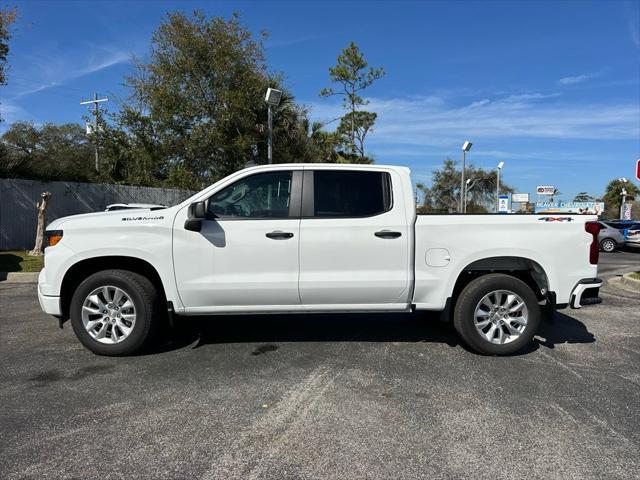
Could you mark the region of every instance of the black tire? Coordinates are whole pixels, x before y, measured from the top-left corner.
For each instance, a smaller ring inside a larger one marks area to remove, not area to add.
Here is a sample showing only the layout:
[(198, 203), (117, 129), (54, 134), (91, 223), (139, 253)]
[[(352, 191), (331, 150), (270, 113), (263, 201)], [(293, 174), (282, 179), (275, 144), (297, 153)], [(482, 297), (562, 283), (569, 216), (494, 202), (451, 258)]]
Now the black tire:
[(604, 238), (600, 243), (600, 247), (602, 251), (609, 253), (615, 252), (617, 248), (617, 244), (616, 241), (610, 238)]
[[(113, 356), (130, 355), (138, 351), (152, 339), (160, 322), (158, 317), (161, 310), (159, 306), (159, 297), (156, 289), (149, 279), (141, 275), (130, 271), (113, 269), (100, 271), (91, 275), (80, 284), (75, 291), (70, 304), (70, 318), (73, 329), (77, 337), (83, 345), (97, 355)], [(87, 296), (96, 289), (103, 286), (115, 286), (126, 292), (135, 307), (136, 316), (133, 328), (127, 337), (118, 343), (108, 344), (102, 343), (95, 339), (88, 333), (83, 324), (82, 315), (83, 303)]]
[[(487, 355), (508, 355), (520, 351), (531, 342), (539, 327), (541, 316), (540, 307), (535, 294), (529, 286), (518, 278), (504, 274), (487, 274), (472, 281), (464, 288), (458, 297), (454, 308), (453, 323), (456, 330), (466, 345), (476, 352)], [(524, 302), (528, 311), (528, 321), (519, 337), (508, 343), (500, 344), (492, 343), (478, 332), (475, 325), (475, 314), (476, 308), (485, 295), (498, 290), (507, 290), (519, 295)]]

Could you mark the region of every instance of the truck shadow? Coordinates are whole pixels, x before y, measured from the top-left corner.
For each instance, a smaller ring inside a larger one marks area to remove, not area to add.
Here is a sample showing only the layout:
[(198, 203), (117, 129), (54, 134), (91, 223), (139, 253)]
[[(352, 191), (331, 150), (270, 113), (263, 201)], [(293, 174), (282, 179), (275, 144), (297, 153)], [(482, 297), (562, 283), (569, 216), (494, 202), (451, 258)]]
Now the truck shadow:
[[(197, 349), (207, 345), (234, 343), (256, 343), (263, 344), (252, 353), (256, 355), (277, 350), (278, 343), (301, 342), (376, 342), (442, 343), (470, 351), (460, 340), (452, 326), (440, 320), (438, 314), (312, 314), (264, 315), (260, 316), (246, 315), (206, 317), (176, 317), (174, 328), (164, 336), (165, 340), (155, 344), (146, 354), (159, 353), (189, 347)], [(557, 345), (567, 343), (593, 343), (595, 338), (582, 322), (558, 311), (552, 321), (543, 321), (538, 334), (531, 345), (515, 355), (531, 353), (541, 346), (552, 349)]]
[(552, 321), (543, 321), (540, 328), (537, 336), (535, 342), (547, 348), (552, 349), (557, 345), (568, 343), (573, 344), (592, 343), (596, 341), (595, 337), (581, 321), (560, 311), (556, 312)]

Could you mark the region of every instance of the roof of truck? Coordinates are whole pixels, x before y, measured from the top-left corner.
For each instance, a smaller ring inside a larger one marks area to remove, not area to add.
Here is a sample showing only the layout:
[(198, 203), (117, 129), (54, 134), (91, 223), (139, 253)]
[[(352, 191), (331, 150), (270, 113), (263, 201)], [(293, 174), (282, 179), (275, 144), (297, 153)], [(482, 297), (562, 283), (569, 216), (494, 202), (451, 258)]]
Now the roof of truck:
[(257, 168), (264, 169), (272, 168), (276, 169), (283, 168), (317, 168), (348, 169), (348, 170), (359, 169), (402, 169), (409, 170), (409, 168), (405, 166), (391, 165), (367, 164), (353, 164), (331, 163), (278, 163), (270, 165), (266, 164), (250, 165), (242, 170), (247, 170)]

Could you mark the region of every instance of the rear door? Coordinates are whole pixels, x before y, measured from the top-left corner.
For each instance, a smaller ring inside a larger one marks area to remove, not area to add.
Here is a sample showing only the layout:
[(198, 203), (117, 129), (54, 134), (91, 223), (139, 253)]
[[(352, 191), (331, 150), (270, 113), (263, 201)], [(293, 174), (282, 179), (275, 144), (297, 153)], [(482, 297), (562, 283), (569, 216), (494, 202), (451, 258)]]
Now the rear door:
[(409, 249), (409, 228), (405, 213), (400, 176), (392, 170), (377, 169), (365, 170), (319, 168), (304, 171), (302, 215), (300, 227), (300, 298), (303, 305), (324, 308), (364, 308), (368, 305), (378, 308), (397, 308), (399, 304), (407, 305), (409, 293), (409, 267), (411, 259)]

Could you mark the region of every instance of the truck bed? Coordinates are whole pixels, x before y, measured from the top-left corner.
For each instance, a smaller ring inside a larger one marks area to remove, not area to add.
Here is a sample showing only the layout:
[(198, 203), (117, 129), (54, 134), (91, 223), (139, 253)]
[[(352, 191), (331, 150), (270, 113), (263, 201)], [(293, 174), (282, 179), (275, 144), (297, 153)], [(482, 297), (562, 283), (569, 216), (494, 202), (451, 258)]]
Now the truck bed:
[[(569, 303), (572, 288), (582, 279), (596, 276), (597, 265), (590, 265), (588, 259), (592, 236), (585, 231), (585, 222), (598, 220), (596, 216), (584, 215), (565, 215), (559, 216), (523, 214), (517, 215), (486, 214), (480, 215), (428, 215), (416, 215), (415, 224), (415, 285), (413, 301), (417, 309), (443, 310), (460, 274), (466, 270), (490, 270), (506, 263), (514, 270), (522, 269), (524, 265), (533, 265), (546, 280), (549, 290), (555, 292), (557, 303)], [(492, 257), (500, 260), (493, 264)]]

